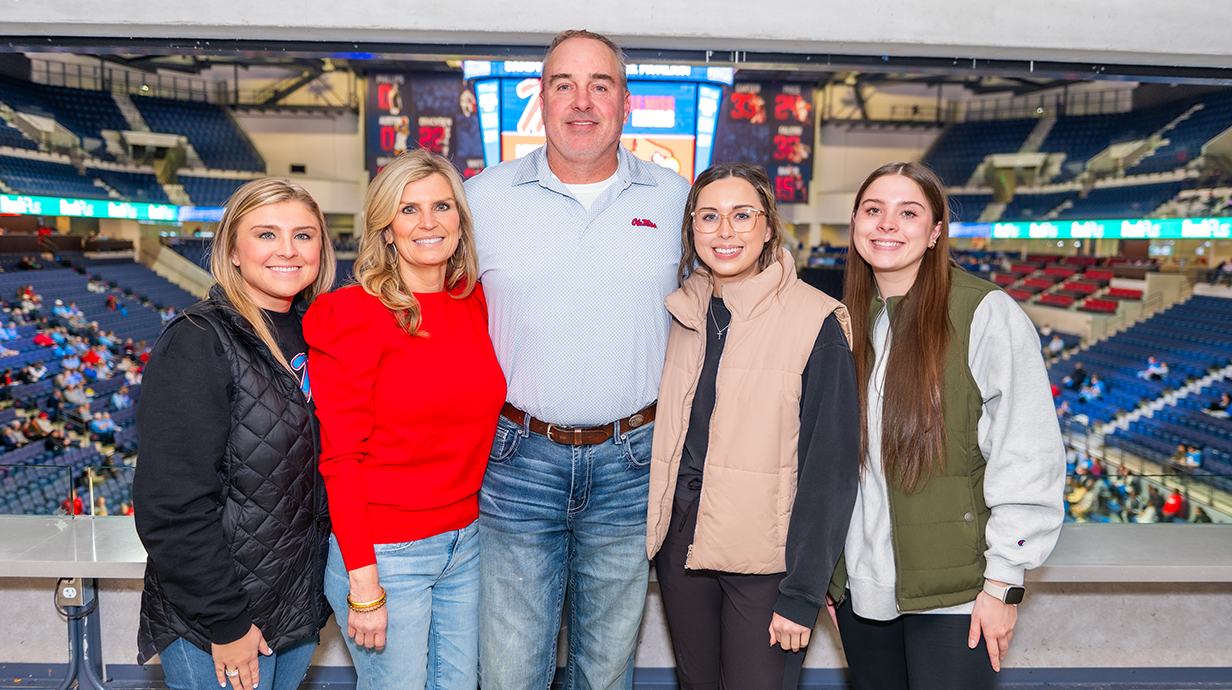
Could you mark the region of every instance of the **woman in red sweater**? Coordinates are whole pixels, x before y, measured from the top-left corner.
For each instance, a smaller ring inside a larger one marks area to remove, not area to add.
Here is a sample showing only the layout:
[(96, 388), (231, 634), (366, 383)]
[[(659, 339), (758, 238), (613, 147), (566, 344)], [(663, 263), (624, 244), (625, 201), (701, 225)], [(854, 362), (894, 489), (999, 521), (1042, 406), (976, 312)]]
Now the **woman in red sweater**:
[(312, 383), (322, 430), (321, 472), (325, 478), (333, 527), (325, 590), (345, 635), (362, 690), (397, 687), (455, 690), (477, 687), (478, 579), (477, 500), (505, 391), (505, 381), (488, 337), (486, 301), (479, 285), (470, 217), (460, 177), (446, 159), (422, 149), (398, 157), (373, 179), (364, 202), (365, 229), (355, 267), (357, 283), (319, 298), (303, 320), (309, 346)]

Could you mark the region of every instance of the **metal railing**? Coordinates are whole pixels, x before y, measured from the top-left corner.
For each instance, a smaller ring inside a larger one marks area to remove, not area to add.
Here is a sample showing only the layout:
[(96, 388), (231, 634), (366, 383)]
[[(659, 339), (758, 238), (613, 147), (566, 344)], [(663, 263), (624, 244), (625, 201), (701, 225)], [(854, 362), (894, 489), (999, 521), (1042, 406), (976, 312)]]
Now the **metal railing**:
[(1037, 94), (991, 98), (979, 98), (950, 102), (945, 117), (948, 122), (1041, 118), (1046, 117), (1110, 114), (1132, 110), (1132, 88), (1116, 88), (1091, 91), (1068, 92), (1063, 90)]
[(226, 102), (227, 84), (197, 77), (177, 75), (151, 74), (116, 66), (97, 66), (36, 58), (31, 61), (31, 77), (33, 82), (47, 85), (185, 100), (219, 103)]

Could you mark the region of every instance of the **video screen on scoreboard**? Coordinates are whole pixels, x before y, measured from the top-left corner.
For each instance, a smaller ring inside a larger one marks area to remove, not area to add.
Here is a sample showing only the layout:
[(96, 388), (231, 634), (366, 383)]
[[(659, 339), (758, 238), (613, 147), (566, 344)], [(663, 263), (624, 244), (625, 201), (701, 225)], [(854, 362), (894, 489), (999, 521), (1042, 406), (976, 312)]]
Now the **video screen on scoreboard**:
[[(698, 85), (690, 83), (631, 82), (632, 110), (624, 125), (622, 144), (640, 158), (674, 170), (689, 179), (693, 178), (695, 165), (697, 92)], [(540, 106), (538, 77), (519, 80), (501, 79), (501, 160), (512, 160), (523, 156), (545, 143), (544, 125)]]
[[(623, 127), (622, 144), (638, 157), (675, 171), (690, 180), (699, 172), (710, 165), (715, 143), (715, 133), (723, 96), (723, 86), (732, 84), (733, 70), (729, 67), (692, 67), (684, 65), (644, 65), (630, 64), (627, 72), (631, 101), (631, 111)], [(540, 63), (508, 61), (504, 62), (466, 61), (463, 66), (465, 77), (474, 83), (485, 161), (488, 166), (522, 157), (546, 143), (540, 100)]]

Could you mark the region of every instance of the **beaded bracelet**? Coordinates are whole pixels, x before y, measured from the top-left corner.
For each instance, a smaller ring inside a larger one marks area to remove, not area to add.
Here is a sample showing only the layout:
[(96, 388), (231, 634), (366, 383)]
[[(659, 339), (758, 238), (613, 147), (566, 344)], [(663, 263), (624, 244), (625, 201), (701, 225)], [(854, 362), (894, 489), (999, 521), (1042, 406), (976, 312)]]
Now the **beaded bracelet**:
[(373, 611), (378, 609), (385, 605), (387, 596), (384, 588), (382, 586), (380, 596), (374, 601), (363, 603), (354, 602), (348, 593), (346, 599), (350, 609), (360, 613)]

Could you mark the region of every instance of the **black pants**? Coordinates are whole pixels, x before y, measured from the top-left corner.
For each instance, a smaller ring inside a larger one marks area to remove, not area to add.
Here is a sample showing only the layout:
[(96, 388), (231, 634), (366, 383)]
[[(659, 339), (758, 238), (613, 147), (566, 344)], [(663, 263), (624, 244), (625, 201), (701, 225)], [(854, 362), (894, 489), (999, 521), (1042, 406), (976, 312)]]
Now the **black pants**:
[(876, 621), (855, 616), (849, 599), (837, 609), (838, 624), (854, 690), (990, 690), (998, 686), (998, 674), (993, 671), (983, 636), (975, 649), (969, 649), (967, 643), (971, 618), (966, 615), (932, 614), (907, 614), (890, 621)]
[(778, 586), (785, 574), (745, 575), (711, 571), (686, 570), (684, 565), (696, 522), (696, 506), (676, 499), (667, 537), (654, 562), (673, 647), (680, 690), (793, 690), (797, 688), (805, 652), (792, 653), (777, 646), (769, 647), (769, 629), (775, 604), (779, 595)]

